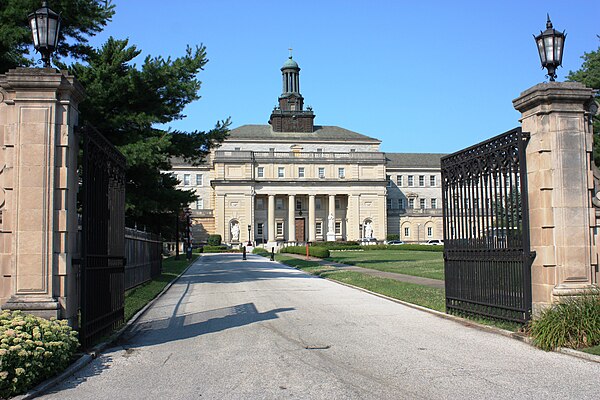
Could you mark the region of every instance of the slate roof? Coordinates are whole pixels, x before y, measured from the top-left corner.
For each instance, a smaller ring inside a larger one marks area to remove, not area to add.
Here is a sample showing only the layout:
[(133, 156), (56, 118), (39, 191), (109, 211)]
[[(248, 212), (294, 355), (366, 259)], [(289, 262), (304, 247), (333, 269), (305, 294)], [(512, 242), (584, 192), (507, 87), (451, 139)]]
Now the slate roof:
[(229, 132), (228, 140), (244, 139), (263, 140), (287, 140), (302, 141), (308, 140), (331, 141), (355, 141), (368, 142), (377, 144), (382, 142), (380, 140), (339, 127), (335, 126), (325, 126), (315, 125), (313, 133), (293, 132), (274, 132), (270, 125), (244, 125), (234, 129)]
[(440, 168), (440, 159), (447, 154), (433, 153), (385, 153), (386, 157), (386, 164), (388, 168)]

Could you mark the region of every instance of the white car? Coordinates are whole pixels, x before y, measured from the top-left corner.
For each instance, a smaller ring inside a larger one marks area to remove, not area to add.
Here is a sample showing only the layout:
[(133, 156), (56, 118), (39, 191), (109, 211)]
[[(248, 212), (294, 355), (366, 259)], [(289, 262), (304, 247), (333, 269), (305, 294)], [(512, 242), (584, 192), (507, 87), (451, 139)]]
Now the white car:
[(427, 245), (444, 245), (443, 240), (437, 239), (432, 239), (422, 244)]

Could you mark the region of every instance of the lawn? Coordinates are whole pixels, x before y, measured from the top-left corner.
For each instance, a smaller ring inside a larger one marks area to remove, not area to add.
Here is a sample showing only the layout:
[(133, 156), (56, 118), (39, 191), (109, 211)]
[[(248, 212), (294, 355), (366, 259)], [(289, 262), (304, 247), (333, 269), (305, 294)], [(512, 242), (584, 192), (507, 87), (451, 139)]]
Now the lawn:
[(441, 280), (444, 280), (444, 269), (443, 252), (437, 252), (415, 251), (405, 250), (373, 250), (369, 251), (332, 251), (328, 260), (351, 265), (388, 272), (398, 273), (415, 276)]
[[(166, 285), (182, 273), (190, 263), (185, 259), (185, 255), (180, 255), (180, 260), (175, 260), (173, 256), (163, 260), (162, 269), (162, 274), (152, 280), (125, 292), (125, 303), (124, 307), (125, 317), (125, 322), (129, 320), (132, 316), (160, 293)], [(198, 257), (194, 254), (193, 261)]]

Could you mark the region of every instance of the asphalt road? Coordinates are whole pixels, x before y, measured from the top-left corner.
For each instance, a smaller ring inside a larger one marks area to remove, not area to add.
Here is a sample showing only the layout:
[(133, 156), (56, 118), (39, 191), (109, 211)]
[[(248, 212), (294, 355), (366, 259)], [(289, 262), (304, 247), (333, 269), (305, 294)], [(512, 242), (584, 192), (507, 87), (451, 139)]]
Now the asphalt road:
[(258, 256), (250, 256), (246, 262), (236, 255), (205, 255), (148, 311), (122, 342), (42, 398), (51, 399), (418, 399), (597, 399), (600, 392), (600, 364), (561, 354), (543, 352), (513, 339), (469, 327), (292, 269)]

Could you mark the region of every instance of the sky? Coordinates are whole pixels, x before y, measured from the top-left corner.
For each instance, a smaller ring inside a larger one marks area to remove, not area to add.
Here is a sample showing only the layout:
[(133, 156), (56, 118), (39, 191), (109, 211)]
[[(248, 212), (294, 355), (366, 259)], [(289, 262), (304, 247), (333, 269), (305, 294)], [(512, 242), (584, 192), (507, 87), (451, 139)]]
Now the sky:
[(518, 126), (520, 116), (511, 103), (524, 90), (547, 79), (541, 67), (533, 35), (544, 29), (548, 12), (555, 29), (567, 32), (562, 68), (558, 68), (558, 81), (564, 80), (569, 71), (580, 69), (582, 53), (599, 49), (600, 1), (596, 0), (410, 1), (305, 0), (301, 1), (241, 0), (113, 0), (117, 13), (102, 33), (91, 39), (92, 44), (99, 46), (110, 36), (127, 39), (143, 51), (139, 64), (146, 55), (179, 57), (184, 54), (187, 45), (206, 45), (209, 62), (199, 74), (201, 99), (185, 108), (186, 118), (169, 124), (169, 128), (187, 131), (212, 129), (217, 121), (231, 117), (233, 128), (246, 124), (266, 124), (281, 92), (281, 67), (293, 48), (293, 57), (300, 67), (300, 89), (305, 105), (314, 107), (316, 125), (335, 125), (381, 140), (381, 151), (389, 152), (451, 153)]

